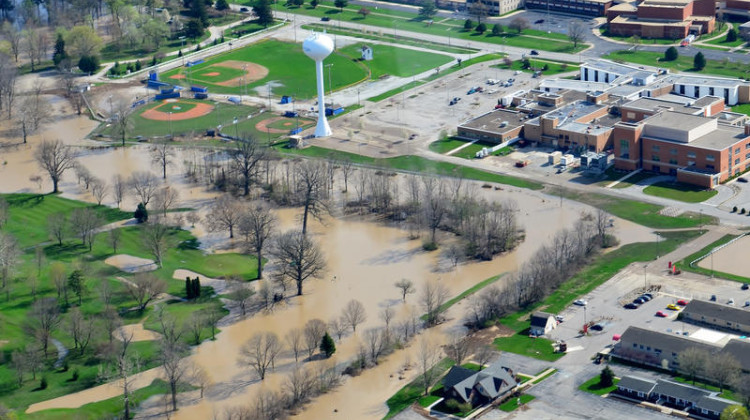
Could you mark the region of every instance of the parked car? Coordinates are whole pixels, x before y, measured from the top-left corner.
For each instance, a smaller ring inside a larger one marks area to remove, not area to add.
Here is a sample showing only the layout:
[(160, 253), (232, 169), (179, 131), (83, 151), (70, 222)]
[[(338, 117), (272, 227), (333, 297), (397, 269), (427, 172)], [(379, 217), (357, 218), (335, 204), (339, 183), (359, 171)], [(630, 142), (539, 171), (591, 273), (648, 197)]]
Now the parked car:
[(665, 317), (669, 316), (668, 315), (662, 311), (657, 311), (655, 315), (655, 316), (664, 318)]
[(748, 283), (745, 283), (741, 286), (741, 290), (746, 290), (750, 289), (750, 285)]
[(560, 315), (556, 315), (555, 318), (558, 323), (562, 323), (564, 320), (564, 316)]
[(745, 301), (745, 302), (744, 306), (747, 307), (749, 307), (750, 305), (750, 301)]
[(711, 301), (715, 302), (717, 299), (716, 295), (711, 295), (710, 301)]
[(639, 307), (639, 305), (635, 303), (632, 302), (625, 305), (624, 306), (625, 309), (638, 309)]
[(574, 305), (582, 306), (586, 306), (587, 305), (587, 301), (584, 299), (578, 299), (573, 302)]
[(645, 303), (647, 301), (641, 297), (640, 297), (633, 300), (633, 303), (640, 305)]
[(240, 13), (241, 12), (245, 13), (250, 11), (249, 10), (247, 7), (241, 7), (240, 9)]
[(680, 307), (674, 304), (669, 304), (668, 306), (667, 304), (667, 309), (672, 310), (680, 310)]
[(327, 22), (330, 21), (330, 17), (326, 16), (325, 16), (321, 18), (321, 21)]
[(745, 183), (749, 182), (748, 181), (747, 179), (743, 177), (739, 177), (738, 180), (738, 182)]
[(539, 19), (534, 22), (536, 24), (541, 24), (545, 22), (545, 20), (543, 19)]
[(530, 55), (534, 56), (538, 56), (539, 55), (538, 51), (535, 50), (531, 50), (530, 53)]
[(652, 300), (653, 296), (649, 294), (650, 295), (645, 294), (643, 295), (641, 295), (640, 298), (645, 300), (647, 302), (651, 300)]
[(684, 306), (686, 306), (689, 302), (686, 300), (678, 300), (677, 303), (677, 305)]
[(604, 329), (604, 325), (599, 323), (596, 324), (590, 327), (591, 330), (597, 331), (601, 331)]
[(506, 81), (508, 81), (508, 83), (512, 83), (516, 81), (515, 80), (514, 78), (510, 78)]
[(653, 297), (654, 297), (652, 293), (645, 293), (642, 295), (649, 298), (649, 300), (653, 299)]
[(733, 298), (730, 298), (727, 303), (729, 305), (734, 305), (735, 302)]

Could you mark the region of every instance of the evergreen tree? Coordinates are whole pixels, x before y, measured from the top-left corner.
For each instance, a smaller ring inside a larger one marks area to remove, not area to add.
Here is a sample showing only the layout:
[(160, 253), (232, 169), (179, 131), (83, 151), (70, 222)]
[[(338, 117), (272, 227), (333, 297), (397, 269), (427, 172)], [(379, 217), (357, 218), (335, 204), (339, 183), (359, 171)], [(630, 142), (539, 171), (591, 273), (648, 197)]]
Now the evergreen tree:
[(321, 340), (320, 347), (320, 351), (325, 354), (326, 358), (330, 358), (336, 351), (336, 347), (334, 341), (328, 333), (327, 331)]
[(202, 36), (204, 31), (204, 27), (200, 19), (194, 19), (189, 20), (185, 28), (185, 36), (194, 40)]
[(315, 9), (319, 3), (318, 0), (311, 0), (310, 2), (310, 6), (311, 5), (313, 9)]
[(271, 8), (269, 0), (256, 0), (253, 6), (254, 11), (257, 17), (257, 22), (265, 27), (273, 23), (273, 17)]
[(228, 0), (217, 0), (214, 7), (217, 9), (215, 10), (223, 11), (229, 9), (229, 5), (227, 1)]
[(60, 63), (68, 57), (68, 56), (65, 50), (65, 41), (62, 34), (58, 33), (54, 47), (53, 58), (53, 62), (56, 67), (60, 65)]
[(192, 0), (190, 6), (191, 16), (201, 22), (202, 28), (205, 28), (209, 26), (208, 15), (206, 9), (206, 4), (205, 0)]
[(201, 294), (201, 289), (199, 277), (196, 277), (193, 281), (192, 288), (193, 286), (193, 298), (199, 298)]
[(485, 23), (482, 22), (477, 25), (476, 29), (475, 29), (477, 33), (483, 34), (486, 30), (487, 29)]
[(185, 284), (186, 294), (186, 298), (190, 301), (193, 297), (193, 292), (192, 281), (190, 277), (186, 277)]
[(340, 9), (340, 13), (344, 12), (343, 11), (343, 8), (347, 7), (348, 3), (348, 0), (334, 0), (334, 6)]
[(731, 28), (727, 33), (726, 38), (726, 42), (733, 42), (737, 40), (737, 35), (738, 37), (737, 31), (733, 28)]
[(474, 26), (474, 24), (472, 20), (470, 19), (466, 19), (464, 26), (464, 29), (468, 31), (469, 30), (471, 30)]
[(611, 370), (609, 366), (606, 366), (601, 372), (599, 385), (603, 388), (612, 386), (614, 382), (614, 374), (612, 370)]
[(704, 69), (706, 65), (706, 60), (702, 52), (698, 52), (694, 57), (694, 69), (698, 71), (699, 71)]
[(419, 11), (419, 16), (424, 19), (431, 19), (437, 12), (437, 8), (433, 0), (424, 0), (419, 3), (420, 8)]
[(492, 28), (492, 35), (495, 36), (499, 36), (502, 32), (502, 25), (498, 24), (494, 24)]
[(677, 50), (674, 46), (670, 47), (665, 51), (664, 58), (665, 61), (673, 61), (677, 59), (679, 55)]
[(97, 56), (84, 55), (79, 59), (78, 66), (81, 71), (85, 73), (93, 73), (98, 70), (100, 65), (99, 60)]
[(82, 303), (82, 296), (84, 292), (85, 285), (84, 284), (84, 278), (83, 273), (79, 270), (75, 270), (68, 276), (68, 286), (71, 291), (78, 297), (78, 305), (80, 306)]
[(148, 219), (148, 212), (144, 204), (143, 203), (139, 203), (134, 213), (134, 217), (138, 223), (143, 223), (147, 221)]

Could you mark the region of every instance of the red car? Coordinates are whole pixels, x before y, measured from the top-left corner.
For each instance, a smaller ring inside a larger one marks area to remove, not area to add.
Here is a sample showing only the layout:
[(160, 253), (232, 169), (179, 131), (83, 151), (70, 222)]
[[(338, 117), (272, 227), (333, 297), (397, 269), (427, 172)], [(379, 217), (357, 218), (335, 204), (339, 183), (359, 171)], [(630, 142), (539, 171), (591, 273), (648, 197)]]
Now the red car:
[(686, 306), (689, 302), (685, 300), (678, 300), (677, 303), (677, 305), (684, 306)]
[(655, 316), (660, 317), (667, 317), (668, 315), (662, 311), (657, 311), (659, 312), (656, 312)]

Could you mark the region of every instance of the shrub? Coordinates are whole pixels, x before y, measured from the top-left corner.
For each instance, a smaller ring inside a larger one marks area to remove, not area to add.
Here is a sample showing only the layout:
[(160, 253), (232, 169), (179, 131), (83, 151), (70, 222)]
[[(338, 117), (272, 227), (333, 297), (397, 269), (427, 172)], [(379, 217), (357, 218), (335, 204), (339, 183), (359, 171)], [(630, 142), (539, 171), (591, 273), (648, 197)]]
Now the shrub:
[(136, 219), (138, 223), (143, 223), (147, 221), (148, 219), (148, 212), (144, 204), (143, 203), (139, 203), (134, 213), (134, 218)]
[(467, 30), (471, 30), (474, 26), (474, 24), (472, 20), (470, 19), (466, 19), (464, 26), (464, 29)]
[(609, 366), (606, 366), (601, 372), (600, 377), (600, 381), (599, 383), (601, 387), (609, 387), (613, 385), (614, 381), (614, 374), (612, 370), (611, 370)]
[(135, 70), (138, 71), (142, 69), (142, 64), (140, 60), (137, 60), (135, 63)]
[(480, 33), (480, 34), (484, 33), (487, 29), (485, 23), (479, 23), (476, 28), (476, 32)]
[(93, 73), (98, 70), (100, 65), (98, 56), (84, 55), (79, 59), (78, 66), (81, 71), (85, 73)]
[(679, 55), (678, 51), (677, 50), (673, 45), (672, 47), (670, 47), (665, 51), (664, 58), (665, 61), (673, 61), (677, 59)]
[(544, 64), (543, 68), (541, 69), (544, 71), (550, 70), (549, 69), (549, 68), (548, 64)]
[(47, 388), (48, 386), (48, 382), (46, 377), (42, 377), (40, 383), (39, 389), (43, 390)]
[(73, 372), (71, 380), (73, 382), (77, 381), (79, 378), (79, 373), (78, 369), (75, 369)]
[(740, 212), (740, 214), (745, 214), (746, 210), (745, 208), (742, 208)]
[(726, 42), (733, 42), (737, 40), (737, 32), (734, 28), (730, 28), (726, 36)]
[(736, 206), (735, 205), (732, 209), (732, 212), (735, 213), (738, 211), (738, 207)]
[(429, 242), (424, 242), (422, 246), (425, 251), (433, 251), (438, 249), (438, 245), (436, 242), (428, 241)]
[(693, 66), (695, 70), (699, 71), (704, 69), (706, 65), (706, 61), (705, 57), (702, 52), (698, 52), (694, 57), (694, 61)]
[(502, 27), (500, 24), (496, 24), (492, 26), (492, 31), (491, 31), (493, 36), (499, 36), (502, 32)]
[(183, 55), (181, 48), (179, 51), (178, 49), (178, 57), (182, 57)]

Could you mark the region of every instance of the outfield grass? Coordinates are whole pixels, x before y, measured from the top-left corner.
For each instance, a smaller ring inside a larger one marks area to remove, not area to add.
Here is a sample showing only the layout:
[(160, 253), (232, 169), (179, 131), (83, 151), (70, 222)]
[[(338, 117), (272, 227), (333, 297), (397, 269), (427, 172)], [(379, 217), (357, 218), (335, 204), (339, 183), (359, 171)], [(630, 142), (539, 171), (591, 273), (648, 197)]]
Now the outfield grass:
[(744, 283), (750, 283), (750, 276), (746, 277), (714, 270), (714, 271), (696, 265), (691, 267), (690, 263), (696, 259), (707, 254), (717, 247), (725, 244), (737, 237), (736, 235), (727, 234), (700, 250), (688, 256), (682, 260), (676, 263), (681, 270), (697, 273), (709, 276), (713, 276), (726, 279)]
[[(370, 77), (375, 80), (388, 75), (400, 77), (409, 77), (443, 65), (453, 60), (453, 58), (447, 55), (414, 50), (386, 45), (377, 44), (371, 46), (373, 49), (373, 59), (369, 61), (362, 61), (371, 71)], [(361, 48), (365, 43), (357, 43), (340, 49), (339, 52), (356, 60), (360, 59), (361, 55)]]
[(502, 404), (498, 406), (499, 409), (506, 412), (511, 412), (519, 407), (518, 400), (520, 399), (521, 405), (525, 405), (535, 399), (535, 397), (531, 395), (527, 394), (523, 394), (517, 398), (512, 397)]
[(338, 160), (347, 160), (357, 164), (408, 171), (430, 173), (451, 176), (458, 176), (474, 180), (492, 182), (536, 190), (543, 189), (542, 185), (533, 181), (516, 178), (511, 176), (496, 174), (465, 166), (444, 162), (438, 162), (417, 156), (402, 156), (384, 159), (380, 158), (372, 158), (356, 154), (313, 146), (302, 149), (285, 149), (285, 141), (274, 146), (277, 150), (283, 153), (301, 155), (311, 157)]
[(601, 376), (597, 375), (582, 384), (578, 388), (579, 390), (600, 396), (611, 393), (617, 389), (617, 383), (619, 383), (620, 379), (614, 378), (612, 386), (606, 387), (602, 386), (600, 382), (600, 377)]
[[(383, 420), (390, 419), (420, 399), (424, 394), (424, 389), (420, 382), (420, 378), (419, 377), (402, 388), (395, 394), (386, 401), (389, 410)], [(441, 360), (438, 364), (431, 368), (436, 372), (438, 377), (442, 378), (443, 374), (455, 363), (450, 359), (446, 358)]]
[[(250, 62), (265, 66), (270, 73), (262, 79), (246, 84), (251, 93), (254, 88), (261, 88), (263, 96), (268, 95), (268, 90), (264, 87), (272, 80), (279, 85), (271, 87), (271, 94), (275, 96), (286, 95), (302, 98), (313, 98), (316, 94), (315, 70), (314, 62), (303, 53), (301, 45), (270, 39), (214, 56), (203, 63), (189, 68), (181, 67), (164, 73), (160, 79), (173, 81), (184, 86), (189, 86), (191, 82), (187, 79), (170, 79), (170, 76), (177, 74), (199, 74), (204, 69), (228, 60)], [(362, 64), (354, 62), (348, 57), (338, 52), (334, 52), (323, 61), (325, 65), (334, 64), (325, 71), (327, 88), (335, 91), (362, 81), (367, 77), (367, 68)], [(241, 91), (240, 87), (219, 86), (206, 81), (202, 83), (208, 86), (211, 93), (237, 94)], [(330, 87), (328, 83), (330, 75)]]
[(718, 190), (708, 190), (688, 184), (667, 182), (660, 182), (648, 186), (644, 189), (643, 193), (650, 195), (690, 203), (699, 203), (705, 201), (718, 194)]
[[(193, 83), (197, 82), (203, 84), (211, 84), (224, 82), (244, 76), (247, 73), (241, 69), (238, 69), (221, 65), (221, 63), (202, 68), (198, 71), (191, 72), (190, 76)], [(220, 74), (211, 76), (209, 75), (214, 73), (218, 73)]]
[(556, 52), (574, 53), (587, 48), (588, 44), (579, 43), (577, 47), (562, 34), (553, 33), (549, 34), (544, 31), (529, 29), (524, 30), (520, 35), (505, 28), (502, 34), (498, 36), (492, 35), (490, 30), (482, 34), (472, 31), (463, 30), (464, 21), (455, 19), (437, 19), (431, 24), (421, 18), (415, 13), (382, 9), (376, 10), (369, 8), (372, 13), (364, 18), (356, 12), (362, 7), (358, 5), (350, 5), (344, 8), (342, 13), (334, 7), (333, 2), (325, 0), (316, 8), (306, 5), (301, 7), (277, 3), (273, 6), (281, 16), (287, 12), (322, 18), (328, 16), (331, 20), (326, 26), (334, 30), (338, 27), (338, 21), (347, 21), (374, 27), (380, 27), (382, 32), (392, 32), (396, 38), (398, 31), (408, 31), (441, 36), (447, 38), (449, 45), (461, 44), (459, 40), (470, 41), (477, 41), (533, 49)]
[[(202, 101), (191, 99), (180, 99), (179, 104), (187, 104), (199, 102), (208, 103), (215, 107), (212, 112), (203, 116), (191, 119), (175, 121), (159, 121), (143, 118), (141, 114), (150, 109), (162, 106), (163, 102), (150, 103), (138, 109), (132, 117), (133, 127), (128, 133), (129, 137), (141, 136), (148, 137), (173, 135), (180, 136), (192, 133), (200, 135), (204, 134), (206, 129), (214, 128), (220, 125), (229, 128), (235, 118), (242, 122), (246, 121), (248, 115), (254, 115), (259, 108), (249, 106), (207, 101)], [(95, 131), (94, 136), (100, 134), (117, 138), (116, 127), (104, 123)], [(260, 119), (269, 118), (267, 114)]]
[[(578, 71), (580, 66), (570, 63), (533, 59), (529, 59), (530, 67), (526, 69), (522, 68), (523, 64), (523, 60), (517, 60), (513, 61), (510, 67), (502, 63), (492, 67), (509, 70), (515, 70), (529, 73), (533, 73), (536, 69), (542, 71), (543, 76), (549, 76), (567, 72)], [(547, 70), (542, 70), (545, 65), (548, 67)]]
[(713, 75), (740, 78), (747, 76), (747, 69), (745, 65), (739, 62), (725, 62), (707, 59), (705, 68), (700, 71), (696, 71), (693, 67), (693, 57), (689, 56), (679, 56), (675, 61), (663, 61), (664, 54), (655, 52), (643, 51), (636, 52), (621, 50), (615, 51), (602, 57), (607, 59), (666, 68), (683, 72), (689, 72), (699, 74)]

